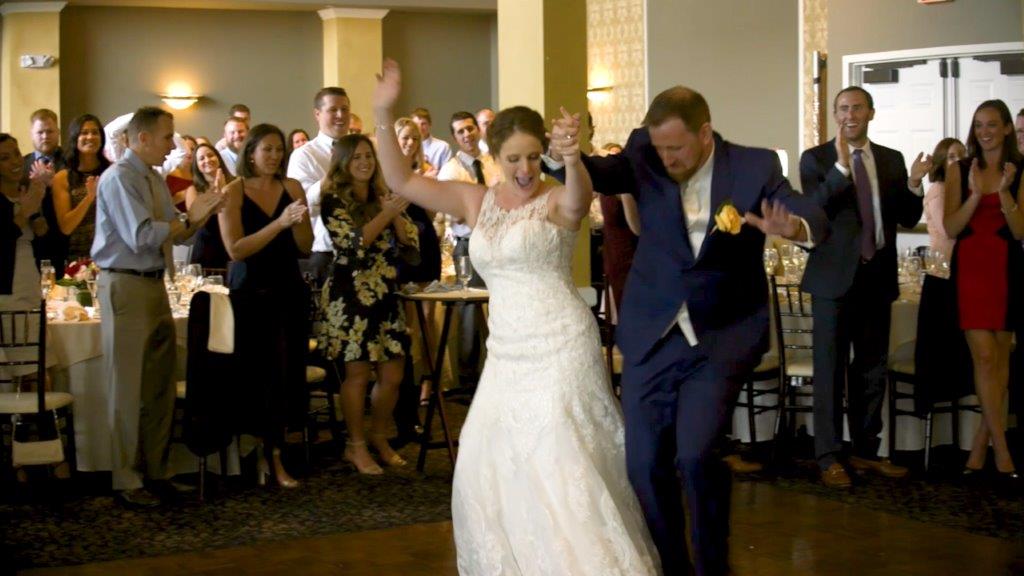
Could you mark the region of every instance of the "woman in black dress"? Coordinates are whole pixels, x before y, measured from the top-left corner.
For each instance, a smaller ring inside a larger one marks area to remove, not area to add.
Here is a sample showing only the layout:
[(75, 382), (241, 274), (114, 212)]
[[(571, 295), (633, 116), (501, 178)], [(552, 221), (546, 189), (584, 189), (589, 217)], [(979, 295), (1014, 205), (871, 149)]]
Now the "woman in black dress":
[(397, 294), (397, 263), (400, 258), (413, 263), (419, 260), (417, 228), (403, 213), (409, 202), (389, 193), (378, 170), (375, 152), (369, 139), (362, 135), (347, 135), (335, 142), (330, 169), (321, 186), (322, 200), (321, 217), (329, 233), (336, 252), (333, 272), (323, 287), (320, 344), (326, 358), (344, 363), (345, 380), (342, 385), (341, 398), (348, 434), (344, 456), (361, 474), (382, 474), (382, 469), (369, 453), (363, 429), (363, 407), (371, 372), (376, 370), (370, 440), (386, 466), (400, 466), (406, 463), (387, 443), (387, 434), (410, 344), (402, 303)]
[[(199, 194), (210, 193), (219, 194), (224, 192), (227, 183), (235, 178), (226, 167), (218, 151), (211, 144), (203, 143), (196, 147), (191, 164), (192, 184), (185, 192), (185, 204), (188, 209)], [(229, 258), (221, 239), (219, 218), (210, 218), (204, 228), (198, 231), (195, 238), (191, 255), (191, 263), (199, 264), (205, 269), (226, 269)]]
[(102, 122), (95, 115), (85, 114), (74, 119), (70, 125), (64, 153), (66, 168), (56, 173), (50, 186), (54, 209), (61, 233), (68, 236), (68, 262), (89, 257), (95, 232), (96, 216), (95, 198), (99, 177), (111, 163), (101, 154), (106, 142)]
[(308, 402), (305, 380), (305, 357), (308, 351), (307, 291), (299, 271), (298, 259), (310, 253), (312, 234), (304, 192), (297, 181), (286, 177), (284, 164), (285, 142), (283, 133), (275, 126), (260, 123), (250, 131), (239, 157), (238, 178), (225, 187), (226, 203), (218, 218), (225, 249), (233, 262), (228, 277), (236, 321), (236, 353), (242, 360), (243, 375), (239, 380), (246, 388), (240, 396), (247, 404), (240, 411), (242, 432), (251, 432), (263, 438), (265, 451), (270, 457), (276, 482), (282, 487), (291, 488), (299, 485), (283, 467), (280, 454), (286, 428), (303, 425)]

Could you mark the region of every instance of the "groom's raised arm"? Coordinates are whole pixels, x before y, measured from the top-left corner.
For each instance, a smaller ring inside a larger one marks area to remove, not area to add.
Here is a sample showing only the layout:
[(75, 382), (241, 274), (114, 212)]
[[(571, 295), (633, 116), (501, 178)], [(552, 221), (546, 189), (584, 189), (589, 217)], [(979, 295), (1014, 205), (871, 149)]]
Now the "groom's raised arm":
[[(595, 156), (581, 155), (581, 159), (592, 180), (594, 191), (608, 195), (629, 194), (635, 194), (637, 188), (631, 165), (628, 159), (621, 154), (608, 156)], [(546, 156), (542, 166), (543, 171), (561, 182), (565, 183), (565, 171), (563, 163), (551, 156)]]

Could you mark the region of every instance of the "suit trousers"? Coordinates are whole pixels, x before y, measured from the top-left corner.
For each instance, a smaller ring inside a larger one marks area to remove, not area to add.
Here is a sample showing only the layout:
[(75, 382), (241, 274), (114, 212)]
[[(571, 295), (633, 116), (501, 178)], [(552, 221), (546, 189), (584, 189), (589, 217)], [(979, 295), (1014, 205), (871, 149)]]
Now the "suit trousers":
[(167, 477), (167, 464), (175, 401), (176, 333), (163, 280), (105, 271), (100, 274), (97, 284), (102, 309), (101, 322), (102, 347), (108, 380), (110, 404), (108, 415), (111, 425), (113, 448), (114, 488), (121, 490), (141, 487), (144, 479), (163, 479)]
[(674, 326), (641, 365), (625, 367), (622, 391), (628, 475), (644, 512), (648, 527), (658, 548), (665, 575), (690, 574), (690, 563), (685, 537), (685, 518), (679, 482), (681, 477), (689, 511), (695, 574), (699, 576), (727, 574), (731, 473), (720, 458), (731, 410), (742, 384), (743, 367), (715, 363), (686, 341), (678, 327)]
[[(880, 441), (878, 436), (882, 429), (881, 409), (885, 394), (888, 345), (892, 302), (878, 288), (882, 283), (881, 264), (876, 259), (859, 265), (850, 290), (837, 300), (814, 296), (812, 306), (814, 328), (813, 335), (813, 417), (815, 454), (822, 471), (836, 461), (842, 450), (843, 432), (843, 391), (845, 386), (848, 408), (848, 420), (854, 455), (876, 460)], [(850, 362), (851, 343), (854, 361)]]

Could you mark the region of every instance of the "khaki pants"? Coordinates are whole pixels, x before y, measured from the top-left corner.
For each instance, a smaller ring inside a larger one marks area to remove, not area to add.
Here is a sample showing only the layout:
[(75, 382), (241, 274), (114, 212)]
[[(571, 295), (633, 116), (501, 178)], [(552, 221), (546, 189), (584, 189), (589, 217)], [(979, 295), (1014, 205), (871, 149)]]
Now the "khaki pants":
[(176, 345), (175, 329), (163, 280), (102, 271), (97, 282), (101, 311), (102, 346), (109, 390), (109, 414), (112, 434), (113, 488), (120, 490), (141, 487), (143, 479), (163, 479), (167, 477), (167, 464), (175, 398), (175, 384), (174, 380)]

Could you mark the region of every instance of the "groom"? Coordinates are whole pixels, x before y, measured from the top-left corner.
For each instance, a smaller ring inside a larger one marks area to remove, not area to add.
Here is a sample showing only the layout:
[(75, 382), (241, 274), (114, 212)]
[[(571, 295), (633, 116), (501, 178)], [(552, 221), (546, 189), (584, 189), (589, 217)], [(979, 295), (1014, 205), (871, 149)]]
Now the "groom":
[[(773, 152), (731, 144), (713, 132), (708, 104), (698, 92), (677, 85), (656, 96), (640, 128), (633, 131), (621, 155), (583, 158), (597, 192), (635, 194), (643, 230), (627, 282), (617, 335), (624, 362), (622, 397), (626, 428), (627, 468), (667, 575), (690, 573), (678, 472), (682, 477), (691, 517), (693, 566), (697, 575), (728, 574), (728, 541), (731, 480), (729, 471), (714, 450), (721, 437), (744, 376), (754, 368), (768, 347), (768, 290), (761, 256), (767, 232), (810, 245), (826, 236), (827, 220), (820, 208), (791, 189)], [(557, 155), (559, 140), (576, 134), (579, 124), (562, 119), (552, 128), (553, 155)], [(725, 225), (734, 206), (733, 230), (716, 229), (716, 214)]]

